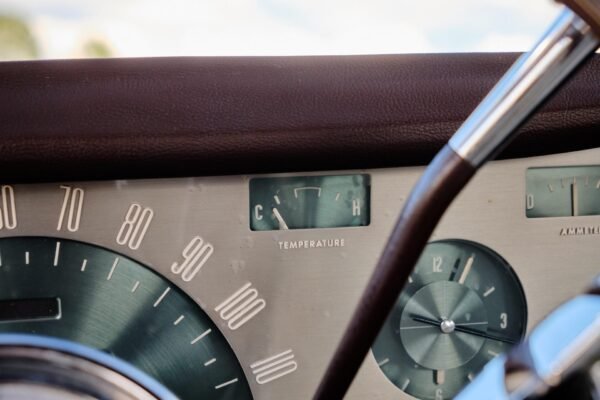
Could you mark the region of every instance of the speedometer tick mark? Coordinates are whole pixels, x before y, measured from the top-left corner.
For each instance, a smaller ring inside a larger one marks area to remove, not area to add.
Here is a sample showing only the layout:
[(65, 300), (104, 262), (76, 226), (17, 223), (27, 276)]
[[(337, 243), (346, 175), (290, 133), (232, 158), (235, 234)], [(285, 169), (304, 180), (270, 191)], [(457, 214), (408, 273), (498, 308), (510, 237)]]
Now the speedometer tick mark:
[(215, 389), (220, 389), (227, 386), (232, 384), (238, 382), (238, 378), (236, 378), (231, 380), (215, 386)]
[(85, 272), (85, 271), (87, 264), (87, 259), (84, 259), (81, 266), (81, 272)]
[(134, 293), (138, 288), (140, 284), (139, 280), (138, 282), (137, 280), (136, 282), (133, 286), (131, 290), (132, 293)]
[(119, 261), (119, 257), (117, 257), (114, 262), (109, 273), (107, 277), (107, 281), (111, 279), (113, 275)]
[(153, 305), (154, 309), (155, 308), (162, 302), (166, 295), (170, 292), (171, 288), (169, 287), (168, 286), (165, 290), (156, 301)]
[(185, 317), (186, 316), (182, 315), (174, 321), (173, 325), (177, 325), (181, 323), (181, 322)]
[(189, 343), (192, 344), (192, 345), (196, 343), (212, 332), (212, 330), (211, 329), (207, 329), (206, 331), (201, 334)]
[(25, 254), (25, 264), (28, 265), (29, 265), (30, 260), (30, 256), (29, 251), (26, 251)]
[(204, 366), (208, 366), (216, 362), (216, 358), (213, 358), (204, 363)]
[(281, 202), (278, 196), (276, 195), (274, 195), (274, 198), (277, 204), (280, 205), (281, 203)]
[(55, 253), (54, 257), (53, 266), (57, 266), (59, 261), (60, 249), (61, 242), (57, 240), (56, 244)]

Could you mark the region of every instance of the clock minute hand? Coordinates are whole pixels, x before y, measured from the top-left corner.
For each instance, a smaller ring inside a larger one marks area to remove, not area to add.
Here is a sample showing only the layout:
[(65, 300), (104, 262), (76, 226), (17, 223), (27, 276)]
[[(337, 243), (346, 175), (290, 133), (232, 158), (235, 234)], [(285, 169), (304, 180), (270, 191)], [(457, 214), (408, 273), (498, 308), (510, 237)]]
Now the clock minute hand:
[[(511, 339), (497, 336), (491, 335), (486, 332), (460, 325), (454, 325), (454, 331), (465, 333), (484, 338), (502, 342), (511, 344), (515, 344), (518, 342)], [(433, 319), (417, 315), (411, 315), (411, 319), (417, 322), (425, 323), (426, 324), (440, 327), (442, 321), (440, 321)]]
[(486, 332), (471, 328), (459, 325), (455, 325), (455, 331), (465, 333), (484, 338), (493, 340), (510, 344), (515, 344), (519, 342), (508, 338), (492, 335), (491, 335)]

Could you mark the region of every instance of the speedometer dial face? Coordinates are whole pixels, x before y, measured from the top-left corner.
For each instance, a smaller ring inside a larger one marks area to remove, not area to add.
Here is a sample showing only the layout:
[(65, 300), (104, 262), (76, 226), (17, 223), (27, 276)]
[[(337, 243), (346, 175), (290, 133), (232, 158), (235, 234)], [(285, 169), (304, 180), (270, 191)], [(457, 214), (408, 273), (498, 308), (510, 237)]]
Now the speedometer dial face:
[(480, 371), (487, 362), (520, 341), (524, 334), (526, 326), (526, 305), (524, 295), (517, 277), (506, 262), (491, 250), (472, 242), (454, 240), (435, 242), (427, 246), (407, 284), (374, 344), (373, 351), (377, 363), (386, 376), (403, 391), (419, 399), (439, 400), (452, 398)]
[(39, 237), (0, 238), (0, 332), (32, 333), (61, 338), (84, 344), (104, 351), (129, 362), (154, 377), (183, 399), (207, 398), (220, 400), (252, 398), (249, 387), (239, 363), (230, 347), (216, 326), (190, 298), (163, 278), (140, 264), (124, 256), (96, 246), (70, 240)]

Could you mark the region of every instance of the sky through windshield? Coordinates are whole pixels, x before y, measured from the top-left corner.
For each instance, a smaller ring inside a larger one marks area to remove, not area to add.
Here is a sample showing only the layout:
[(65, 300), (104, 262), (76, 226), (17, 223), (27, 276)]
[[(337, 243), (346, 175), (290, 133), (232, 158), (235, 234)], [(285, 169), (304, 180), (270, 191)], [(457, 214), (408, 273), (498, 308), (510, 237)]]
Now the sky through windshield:
[[(164, 1), (142, 0), (0, 0), (0, 45), (12, 51), (0, 50), (2, 58), (62, 58), (100, 56), (117, 56), (121, 57), (152, 56), (281, 55), (406, 53), (497, 51), (522, 51), (528, 49), (557, 13), (559, 7), (550, 0), (434, 0), (423, 1), (385, 0), (289, 0), (285, 1), (269, 0), (172, 0)], [(27, 51), (15, 51), (14, 46), (31, 46)], [(15, 34), (15, 24), (22, 30)]]

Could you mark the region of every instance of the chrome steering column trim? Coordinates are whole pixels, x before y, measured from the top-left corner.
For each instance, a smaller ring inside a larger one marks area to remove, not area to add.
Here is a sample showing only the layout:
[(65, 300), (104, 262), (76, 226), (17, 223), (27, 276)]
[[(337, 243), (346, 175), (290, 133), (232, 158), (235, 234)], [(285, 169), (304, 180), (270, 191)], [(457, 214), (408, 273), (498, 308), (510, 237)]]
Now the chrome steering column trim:
[(452, 137), (449, 142), (450, 147), (462, 158), (477, 168), (500, 151), (516, 133), (517, 128), (560, 84), (579, 64), (599, 46), (600, 40), (585, 21), (566, 7), (556, 21), (531, 51), (521, 56)]

